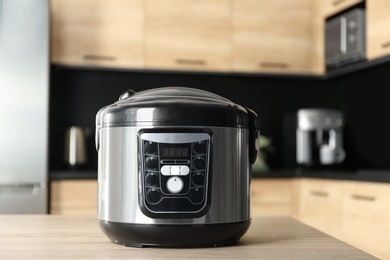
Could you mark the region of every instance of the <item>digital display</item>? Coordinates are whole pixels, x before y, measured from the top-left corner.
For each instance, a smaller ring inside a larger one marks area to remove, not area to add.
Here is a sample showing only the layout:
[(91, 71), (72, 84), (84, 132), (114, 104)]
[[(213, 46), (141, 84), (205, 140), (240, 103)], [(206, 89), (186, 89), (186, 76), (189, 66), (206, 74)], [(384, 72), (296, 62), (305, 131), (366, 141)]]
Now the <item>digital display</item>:
[(181, 159), (190, 158), (191, 154), (191, 145), (190, 143), (187, 143), (183, 144), (161, 144), (161, 148), (160, 153), (161, 159)]

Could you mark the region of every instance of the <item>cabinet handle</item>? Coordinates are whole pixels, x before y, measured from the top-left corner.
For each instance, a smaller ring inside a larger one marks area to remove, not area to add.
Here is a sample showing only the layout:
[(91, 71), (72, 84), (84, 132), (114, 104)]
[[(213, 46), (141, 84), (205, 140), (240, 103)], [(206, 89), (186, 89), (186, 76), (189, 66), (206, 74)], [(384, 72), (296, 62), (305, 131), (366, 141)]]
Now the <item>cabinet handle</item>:
[(206, 62), (204, 60), (188, 59), (177, 59), (174, 61), (178, 64), (185, 65), (195, 65), (202, 66), (206, 65)]
[(117, 59), (113, 56), (109, 56), (97, 55), (84, 55), (83, 58), (85, 60), (92, 61), (90, 60), (95, 61), (114, 61)]
[(284, 69), (288, 68), (288, 64), (284, 63), (280, 63), (266, 62), (260, 62), (259, 65), (260, 67), (267, 68), (275, 68)]
[(382, 48), (386, 48), (390, 47), (390, 42), (384, 42), (386, 43), (382, 43), (381, 46)]
[(336, 0), (331, 3), (335, 6), (336, 6), (346, 1), (344, 0)]
[(312, 190), (311, 192), (310, 190), (310, 194), (314, 196), (321, 197), (328, 197), (329, 194), (327, 193), (329, 192), (321, 191)]
[(372, 196), (360, 195), (356, 194), (352, 194), (351, 197), (352, 199), (366, 201), (375, 201), (376, 199), (376, 198)]

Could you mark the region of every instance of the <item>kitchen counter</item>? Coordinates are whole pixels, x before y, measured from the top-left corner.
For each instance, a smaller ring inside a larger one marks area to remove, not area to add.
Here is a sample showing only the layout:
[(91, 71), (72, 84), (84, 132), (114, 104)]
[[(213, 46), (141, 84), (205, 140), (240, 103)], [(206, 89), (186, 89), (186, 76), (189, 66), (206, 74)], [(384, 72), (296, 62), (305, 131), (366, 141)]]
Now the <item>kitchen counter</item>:
[(96, 218), (89, 217), (45, 215), (0, 215), (0, 259), (117, 259), (232, 259), (314, 259), (318, 260), (325, 259), (378, 259), (349, 245), (310, 227), (290, 217), (257, 217), (252, 220), (252, 224), (249, 230), (236, 245), (224, 247), (200, 248), (137, 248), (127, 247), (111, 242), (99, 229)]

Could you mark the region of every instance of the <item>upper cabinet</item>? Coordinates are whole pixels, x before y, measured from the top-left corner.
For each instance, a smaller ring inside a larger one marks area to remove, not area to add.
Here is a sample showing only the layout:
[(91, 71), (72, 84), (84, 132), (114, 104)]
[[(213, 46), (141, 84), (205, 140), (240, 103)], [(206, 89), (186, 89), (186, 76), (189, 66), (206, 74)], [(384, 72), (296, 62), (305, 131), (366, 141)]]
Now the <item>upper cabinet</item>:
[(314, 1), (310, 0), (296, 0), (292, 1), (278, 0), (234, 0), (233, 3), (232, 23), (233, 71), (250, 72), (287, 73), (311, 74), (322, 70), (315, 64), (317, 56), (321, 54), (315, 51), (317, 47), (315, 39), (316, 22), (314, 24), (314, 19), (316, 12), (316, 6)]
[(325, 25), (326, 19), (356, 5), (365, 2), (367, 21), (367, 57), (369, 61), (390, 55), (390, 10), (390, 0), (263, 0), (99, 0), (51, 0), (51, 63), (65, 65), (115, 67), (134, 69), (203, 71), (237, 73), (251, 73), (322, 76), (326, 74), (325, 57)]
[(51, 0), (51, 26), (52, 30), (51, 43), (52, 48), (51, 61), (54, 63), (70, 65), (103, 66), (114, 67), (143, 67), (143, 31), (144, 25), (143, 4), (143, 0), (117, 0), (113, 1), (107, 0)]
[(164, 69), (197, 70), (228, 71), (230, 66), (231, 53), (230, 42), (230, 0), (148, 0), (146, 6), (146, 67), (151, 68)]
[(385, 56), (390, 55), (390, 0), (366, 0), (366, 5), (367, 13), (366, 11), (367, 21), (367, 58), (371, 60)]
[(321, 0), (322, 5), (321, 10), (322, 8), (322, 14), (324, 17), (328, 17), (340, 12), (346, 9), (359, 3), (363, 2), (363, 0)]

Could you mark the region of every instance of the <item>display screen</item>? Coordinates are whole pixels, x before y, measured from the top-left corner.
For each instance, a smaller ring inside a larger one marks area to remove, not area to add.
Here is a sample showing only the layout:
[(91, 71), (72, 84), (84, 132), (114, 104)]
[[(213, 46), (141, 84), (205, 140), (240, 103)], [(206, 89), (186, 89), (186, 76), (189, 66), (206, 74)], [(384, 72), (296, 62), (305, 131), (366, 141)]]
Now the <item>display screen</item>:
[(191, 145), (190, 143), (187, 143), (183, 144), (161, 144), (160, 155), (162, 160), (163, 159), (181, 159), (190, 158), (191, 156)]

